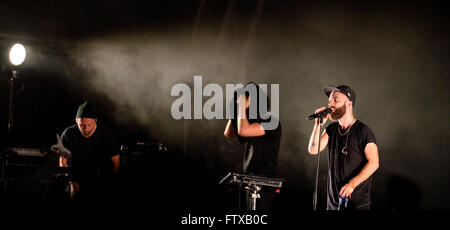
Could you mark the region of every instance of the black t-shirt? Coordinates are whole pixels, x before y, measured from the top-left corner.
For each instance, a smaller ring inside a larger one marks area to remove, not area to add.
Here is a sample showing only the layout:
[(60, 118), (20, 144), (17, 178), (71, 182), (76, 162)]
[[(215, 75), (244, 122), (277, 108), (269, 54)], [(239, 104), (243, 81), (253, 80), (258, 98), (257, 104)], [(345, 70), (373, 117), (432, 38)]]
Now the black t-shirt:
[[(242, 137), (237, 134), (237, 121), (235, 118), (232, 123), (235, 132), (237, 136), (240, 143), (247, 143), (246, 148), (244, 153), (243, 166), (243, 173), (262, 176), (275, 178), (279, 176), (277, 165), (277, 159), (279, 151), (280, 143), (282, 132), (281, 124), (278, 120), (278, 127), (273, 130), (265, 130), (265, 135), (256, 137)], [(251, 123), (258, 122), (256, 121), (248, 120)]]
[(62, 134), (62, 142), (65, 147), (71, 151), (72, 157), (70, 160), (70, 164), (72, 168), (72, 179), (80, 183), (95, 183), (99, 180), (109, 177), (112, 173), (112, 164), (111, 157), (119, 154), (119, 146), (112, 132), (105, 126), (97, 124), (97, 128), (92, 136), (88, 138), (83, 137), (76, 124), (67, 128)]
[[(328, 147), (329, 152), (328, 159), (328, 165), (329, 163), (327, 186), (328, 186), (327, 209), (330, 210), (337, 210), (339, 203), (339, 193), (340, 189), (359, 173), (367, 162), (367, 159), (364, 152), (366, 145), (371, 142), (376, 143), (376, 139), (374, 134), (368, 126), (358, 120), (351, 126), (351, 127), (347, 134), (343, 135), (347, 130), (340, 130), (342, 134), (339, 134), (339, 123), (337, 122), (331, 124), (326, 127), (326, 132), (329, 136)], [(349, 206), (356, 209), (370, 205), (371, 199), (370, 193), (372, 181), (371, 176), (369, 178), (357, 186), (353, 192), (349, 201)], [(347, 154), (344, 154), (341, 150), (347, 146)]]

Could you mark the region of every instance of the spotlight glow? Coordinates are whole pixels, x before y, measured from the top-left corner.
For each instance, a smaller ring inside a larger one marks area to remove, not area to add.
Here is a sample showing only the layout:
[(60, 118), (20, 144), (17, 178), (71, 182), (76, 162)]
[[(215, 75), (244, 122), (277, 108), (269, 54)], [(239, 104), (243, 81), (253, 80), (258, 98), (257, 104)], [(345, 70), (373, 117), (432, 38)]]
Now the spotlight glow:
[(9, 57), (12, 64), (17, 66), (18, 65), (22, 64), (25, 59), (26, 55), (26, 52), (25, 47), (21, 44), (17, 43), (11, 48), (10, 52)]

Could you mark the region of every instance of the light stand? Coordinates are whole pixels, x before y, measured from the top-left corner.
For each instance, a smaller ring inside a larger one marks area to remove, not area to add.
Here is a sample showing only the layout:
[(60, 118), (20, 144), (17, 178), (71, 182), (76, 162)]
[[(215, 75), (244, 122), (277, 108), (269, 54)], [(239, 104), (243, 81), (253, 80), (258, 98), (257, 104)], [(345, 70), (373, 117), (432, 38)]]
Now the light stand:
[(10, 87), (9, 104), (8, 122), (8, 131), (9, 133), (12, 132), (13, 126), (13, 113), (14, 108), (13, 104), (14, 86), (14, 79), (15, 79), (17, 75), (17, 71), (13, 69), (11, 78), (9, 80)]
[[(18, 43), (14, 44), (10, 50), (9, 56), (11, 64), (15, 65), (13, 66), (18, 66), (22, 64), (25, 59), (26, 55), (26, 51), (24, 46), (21, 44)], [(14, 90), (14, 79), (17, 77), (18, 71), (13, 69), (11, 78), (9, 79), (10, 89), (9, 104), (8, 125), (8, 133), (12, 132), (13, 126), (13, 114), (14, 106), (13, 102)]]

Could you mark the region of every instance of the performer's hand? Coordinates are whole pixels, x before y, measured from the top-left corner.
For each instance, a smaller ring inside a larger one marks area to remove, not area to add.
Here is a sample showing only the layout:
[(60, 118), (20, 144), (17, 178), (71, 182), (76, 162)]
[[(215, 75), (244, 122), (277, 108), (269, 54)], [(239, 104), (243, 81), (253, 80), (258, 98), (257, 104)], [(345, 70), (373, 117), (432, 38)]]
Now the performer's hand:
[(250, 101), (250, 97), (248, 98), (246, 98), (244, 94), (240, 94), (237, 99), (236, 102), (238, 105), (238, 118), (244, 118), (245, 110), (246, 109), (249, 107)]
[(70, 198), (73, 200), (75, 196), (75, 192), (76, 194), (80, 189), (80, 188), (77, 182), (73, 181), (71, 181), (69, 182), (70, 188)]
[(245, 108), (248, 108), (250, 103), (250, 95), (247, 99), (247, 96), (246, 98), (244, 94), (240, 94), (237, 99), (236, 102), (239, 105), (245, 105)]
[(249, 95), (248, 99), (246, 96), (245, 99), (245, 108), (247, 109), (249, 107), (251, 98)]
[(352, 183), (348, 182), (350, 183), (348, 183), (342, 187), (339, 193), (340, 196), (343, 197), (351, 197), (351, 195), (355, 188)]
[[(318, 109), (316, 109), (314, 113), (316, 114), (321, 112), (325, 110), (326, 108), (327, 107), (322, 107)], [(324, 118), (323, 116), (322, 123), (323, 124), (325, 124), (327, 120), (330, 116), (330, 114), (327, 114)], [(315, 121), (318, 126), (320, 123), (320, 119), (318, 118), (316, 118)]]

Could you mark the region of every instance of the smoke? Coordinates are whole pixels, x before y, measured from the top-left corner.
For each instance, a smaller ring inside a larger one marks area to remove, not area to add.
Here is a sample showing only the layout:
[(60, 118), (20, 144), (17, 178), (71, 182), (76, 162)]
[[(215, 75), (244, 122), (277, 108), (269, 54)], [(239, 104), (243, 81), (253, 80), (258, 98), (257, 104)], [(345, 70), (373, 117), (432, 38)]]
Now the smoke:
[[(381, 160), (381, 176), (386, 177), (392, 173), (402, 174), (409, 178), (416, 178), (419, 187), (428, 188), (427, 177), (445, 172), (442, 166), (428, 172), (426, 164), (435, 164), (445, 157), (441, 149), (449, 138), (438, 138), (443, 132), (441, 128), (436, 128), (437, 114), (448, 114), (448, 107), (440, 107), (448, 102), (448, 81), (443, 78), (438, 62), (440, 45), (444, 39), (428, 28), (432, 20), (415, 19), (416, 12), (375, 11), (368, 14), (352, 11), (321, 7), (303, 11), (297, 8), (298, 14), (275, 19), (263, 12), (258, 24), (250, 23), (252, 18), (227, 18), (226, 28), (210, 29), (207, 21), (196, 25), (194, 34), (189, 26), (177, 28), (172, 31), (145, 29), (128, 30), (79, 41), (79, 50), (71, 56), (86, 74), (82, 81), (91, 89), (107, 96), (114, 104), (116, 122), (126, 124), (135, 123), (160, 141), (180, 147), (194, 161), (204, 162), (207, 172), (218, 176), (227, 170), (239, 168), (241, 154), (237, 142), (226, 140), (222, 135), (226, 120), (174, 120), (170, 113), (171, 104), (176, 98), (170, 96), (171, 87), (179, 82), (189, 84), (193, 95), (193, 80), (196, 75), (203, 75), (203, 86), (210, 83), (220, 84), (225, 90), (225, 84), (246, 83), (250, 81), (265, 84), (280, 84), (280, 120), (283, 126), (282, 142), (278, 162), (283, 175), (289, 179), (302, 181), (293, 185), (306, 193), (311, 191), (314, 172), (314, 157), (307, 155), (307, 144), (313, 124), (305, 118), (319, 107), (327, 105), (327, 99), (322, 90), (322, 86), (348, 84), (355, 90), (357, 97), (355, 112), (357, 118), (372, 127), (377, 137)], [(327, 169), (326, 154), (322, 154), (321, 183), (324, 188)], [(431, 205), (433, 197), (425, 197), (423, 203)], [(379, 189), (384, 190), (381, 178)], [(252, 30), (252, 34), (241, 32)]]

